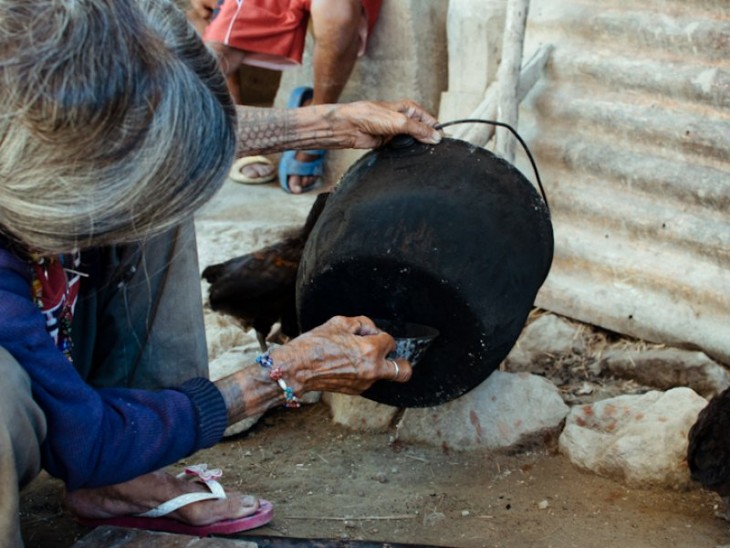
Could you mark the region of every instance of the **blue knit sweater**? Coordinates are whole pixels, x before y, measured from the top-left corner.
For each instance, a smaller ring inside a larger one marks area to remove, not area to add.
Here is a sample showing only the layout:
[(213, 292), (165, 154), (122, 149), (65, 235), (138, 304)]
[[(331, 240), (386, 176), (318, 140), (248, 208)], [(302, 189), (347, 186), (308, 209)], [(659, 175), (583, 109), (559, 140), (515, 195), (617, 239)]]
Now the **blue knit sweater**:
[(43, 318), (32, 298), (30, 266), (4, 248), (0, 239), (0, 346), (6, 349), (27, 372), (31, 380), (33, 397), (45, 414), (48, 428), (47, 436), (41, 447), (43, 467), (52, 475), (63, 480), (69, 490), (119, 483), (158, 469), (219, 441), (226, 426), (226, 409), (222, 396), (214, 384), (203, 378), (193, 379), (174, 389), (156, 391), (112, 388), (95, 389), (86, 384), (46, 331)]

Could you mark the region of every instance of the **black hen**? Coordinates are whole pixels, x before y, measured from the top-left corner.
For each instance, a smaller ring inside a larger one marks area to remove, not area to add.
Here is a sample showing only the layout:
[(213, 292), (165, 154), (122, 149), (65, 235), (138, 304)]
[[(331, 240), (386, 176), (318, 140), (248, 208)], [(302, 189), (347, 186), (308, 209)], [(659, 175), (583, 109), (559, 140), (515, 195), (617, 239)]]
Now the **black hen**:
[[(726, 503), (730, 502), (730, 389), (726, 389), (718, 395), (712, 398), (706, 407), (700, 412), (696, 421), (689, 431), (689, 439), (687, 461), (692, 478), (702, 484), (705, 488), (715, 491), (723, 497)], [(730, 520), (730, 506), (726, 514), (721, 516)]]
[(234, 316), (240, 320), (246, 329), (254, 327), (262, 352), (267, 349), (266, 338), (275, 322), (280, 322), (280, 331), (284, 336), (293, 337), (300, 333), (296, 315), (295, 292), (297, 271), (306, 241), (325, 205), (329, 193), (320, 193), (316, 199), (301, 230), (273, 244), (239, 257), (205, 268), (202, 275), (211, 285), (209, 289), (209, 300), (212, 309)]

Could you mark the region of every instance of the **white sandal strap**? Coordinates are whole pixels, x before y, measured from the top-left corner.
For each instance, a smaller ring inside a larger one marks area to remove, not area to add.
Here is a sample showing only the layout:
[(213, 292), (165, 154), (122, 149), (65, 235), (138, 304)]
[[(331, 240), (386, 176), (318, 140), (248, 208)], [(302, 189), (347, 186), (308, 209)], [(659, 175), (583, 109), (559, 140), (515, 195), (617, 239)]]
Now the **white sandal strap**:
[(136, 515), (139, 517), (155, 518), (164, 516), (190, 504), (201, 501), (215, 499), (222, 499), (226, 498), (225, 493), (221, 497), (213, 493), (196, 492), (181, 495), (170, 500), (149, 511), (142, 513)]
[(164, 516), (192, 503), (208, 500), (216, 499), (221, 500), (227, 498), (225, 491), (219, 482), (209, 476), (219, 477), (223, 474), (217, 469), (207, 471), (205, 465), (195, 465), (190, 467), (184, 472), (178, 475), (178, 477), (190, 477), (195, 481), (205, 484), (210, 490), (210, 492), (197, 492), (187, 493), (171, 499), (148, 511), (136, 515), (140, 517), (155, 518)]

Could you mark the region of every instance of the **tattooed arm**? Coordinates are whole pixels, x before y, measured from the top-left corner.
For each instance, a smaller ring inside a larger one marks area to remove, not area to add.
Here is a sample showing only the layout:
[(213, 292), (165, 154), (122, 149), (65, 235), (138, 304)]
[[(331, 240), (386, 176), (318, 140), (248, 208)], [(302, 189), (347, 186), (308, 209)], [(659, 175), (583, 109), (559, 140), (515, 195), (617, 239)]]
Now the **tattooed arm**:
[(292, 109), (276, 109), (237, 106), (238, 122), (238, 145), (237, 156), (278, 152), (288, 149), (331, 148), (376, 148), (396, 134), (409, 134), (420, 141), (432, 144), (438, 143), (442, 135), (433, 127), (438, 121), (414, 102), (405, 100), (396, 102), (357, 102), (344, 104), (322, 105)]

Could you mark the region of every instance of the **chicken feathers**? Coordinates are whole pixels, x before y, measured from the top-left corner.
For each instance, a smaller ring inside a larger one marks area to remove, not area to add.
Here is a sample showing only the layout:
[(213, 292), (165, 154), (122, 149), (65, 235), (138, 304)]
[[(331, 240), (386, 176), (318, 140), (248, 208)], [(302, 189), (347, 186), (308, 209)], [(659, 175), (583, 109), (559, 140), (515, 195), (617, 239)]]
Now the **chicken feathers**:
[(297, 319), (295, 294), (297, 271), (307, 239), (326, 204), (329, 193), (321, 193), (317, 197), (302, 228), (294, 233), (285, 236), (279, 241), (250, 253), (205, 268), (201, 276), (211, 284), (209, 291), (209, 301), (212, 309), (238, 318), (246, 329), (254, 328), (258, 341), (263, 351), (267, 349), (266, 339), (275, 323), (279, 322), (281, 334), (291, 338), (298, 335), (300, 331)]

